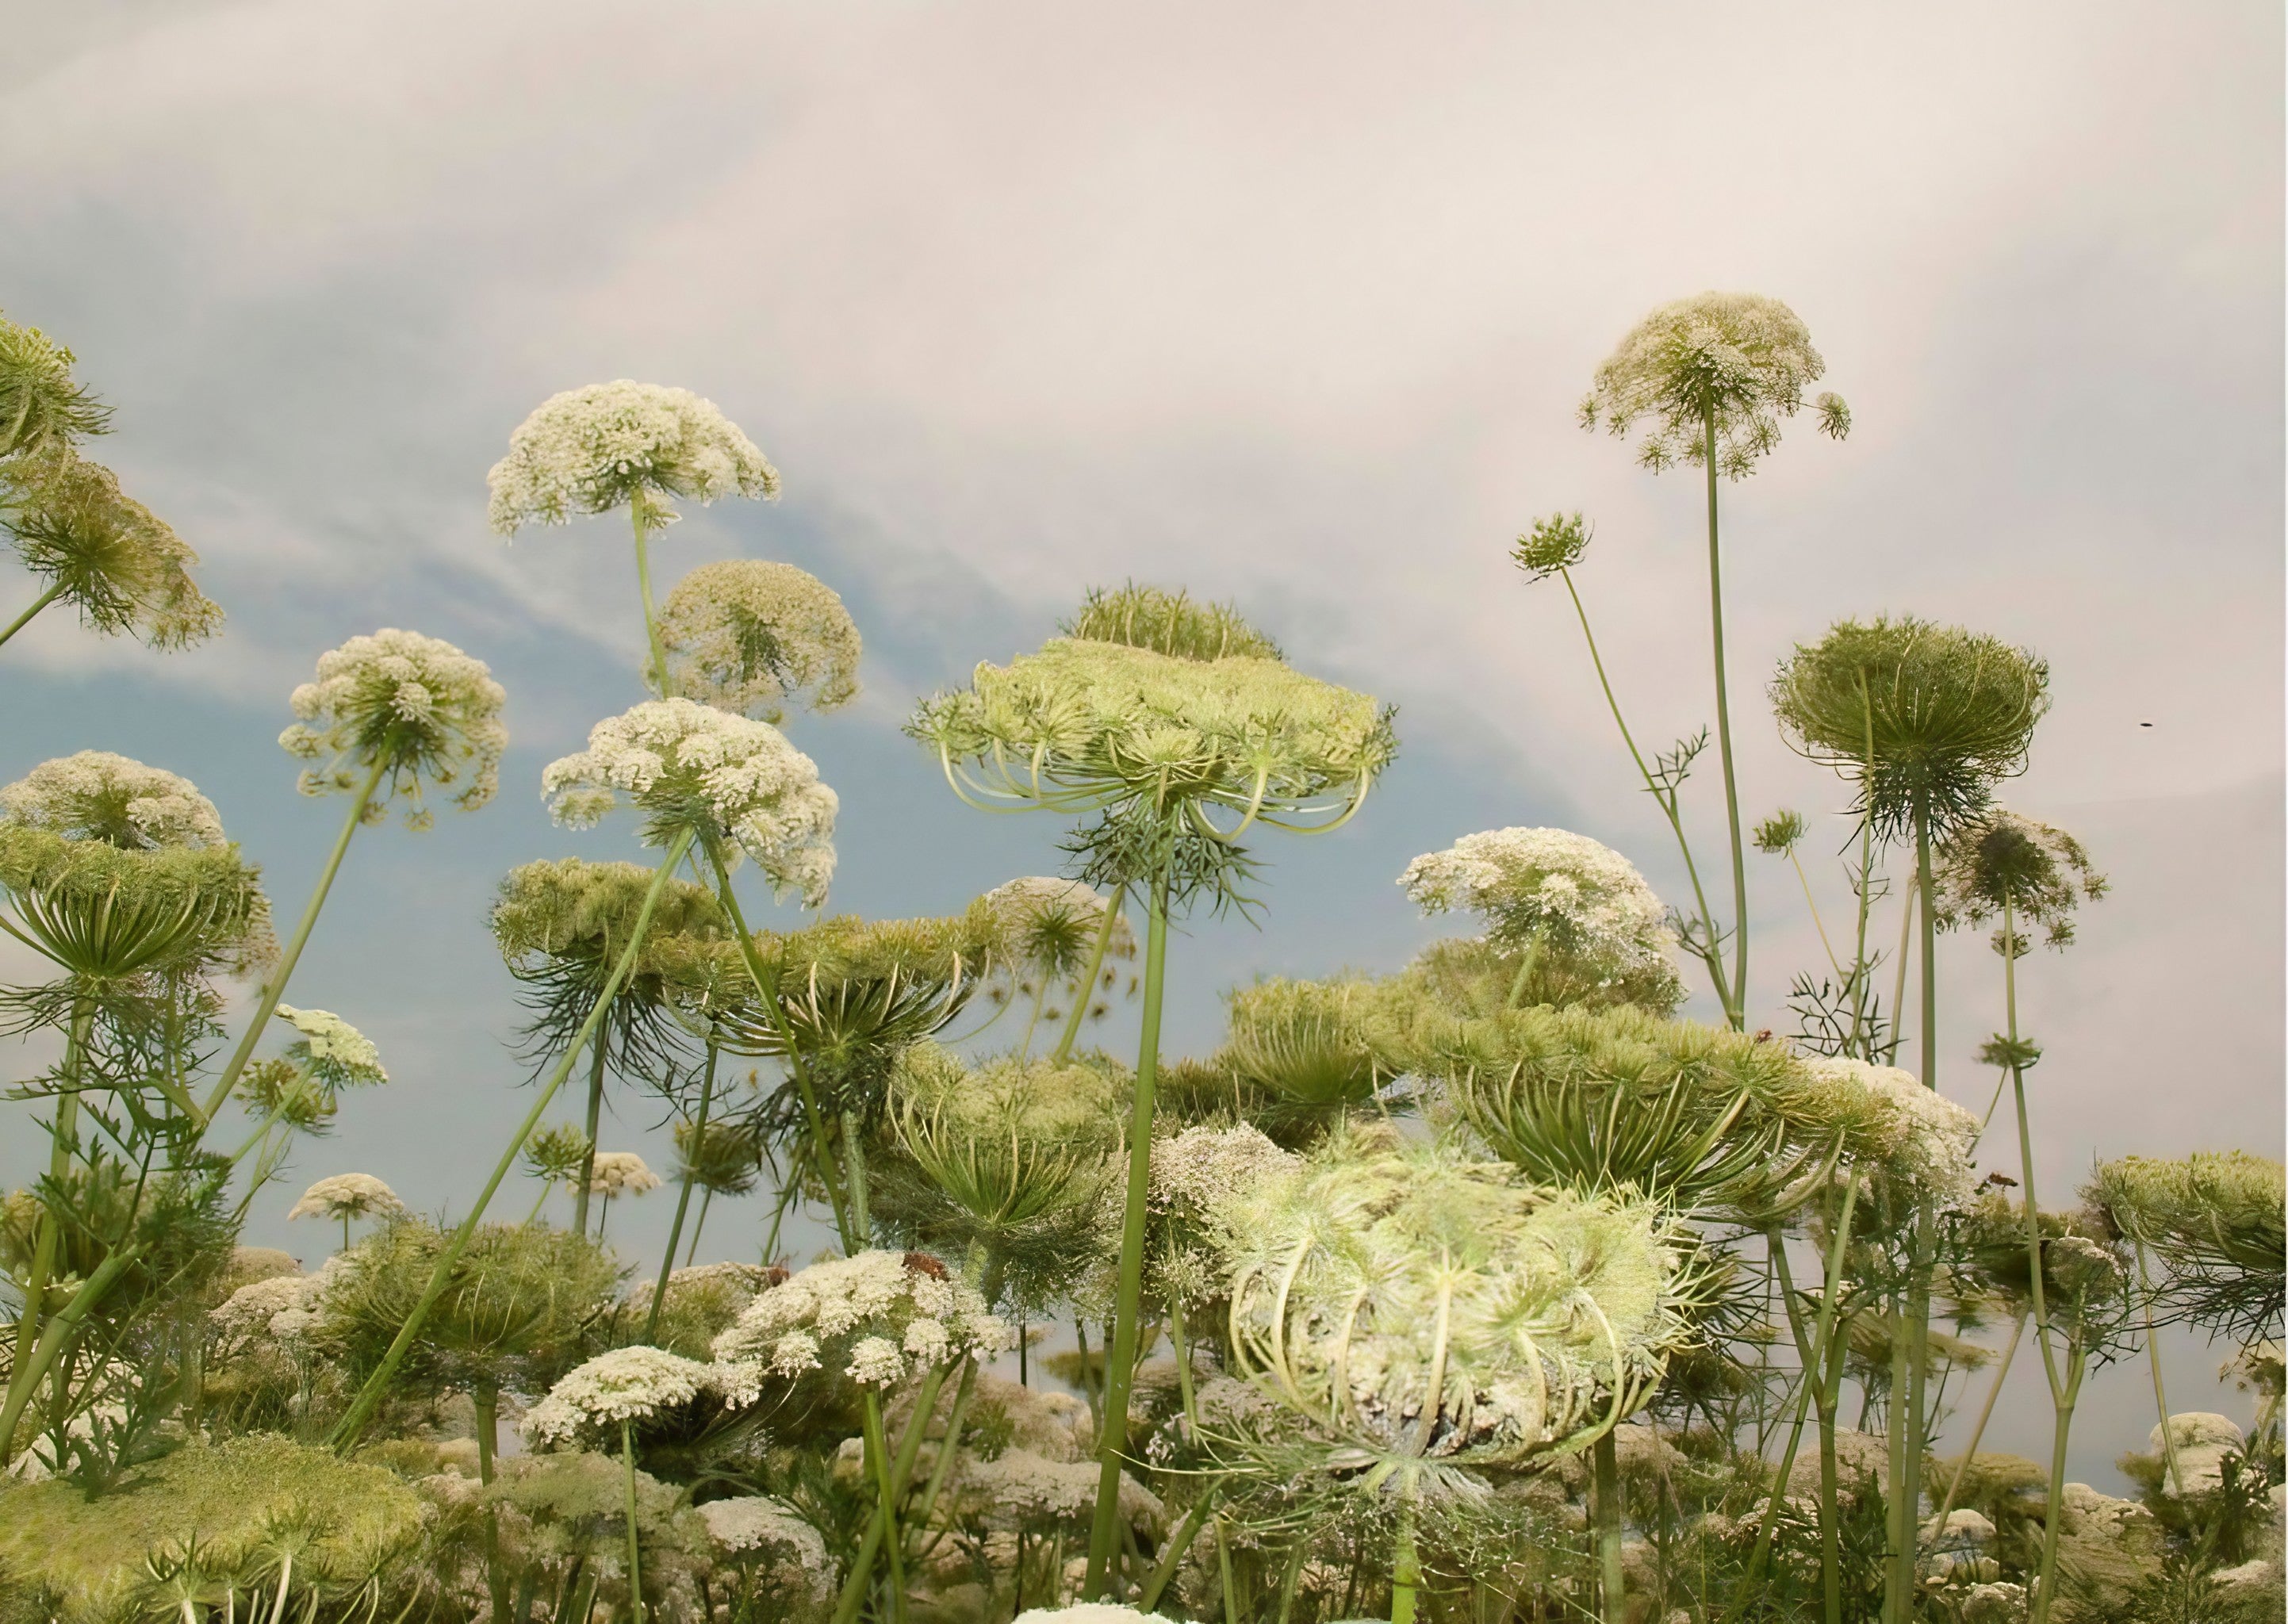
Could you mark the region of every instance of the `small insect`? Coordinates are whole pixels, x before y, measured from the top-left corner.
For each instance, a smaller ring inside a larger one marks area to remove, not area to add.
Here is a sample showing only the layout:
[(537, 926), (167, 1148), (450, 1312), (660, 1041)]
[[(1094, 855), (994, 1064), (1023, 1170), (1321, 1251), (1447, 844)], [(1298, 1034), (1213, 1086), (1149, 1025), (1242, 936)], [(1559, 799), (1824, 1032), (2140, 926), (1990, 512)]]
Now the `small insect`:
[(1770, 1028), (1759, 1029), (1753, 1035), (1752, 1042), (1759, 1044), (1765, 1043), (1772, 1041), (1774, 1034)]
[(2015, 1188), (2018, 1181), (1998, 1170), (1988, 1173), (1984, 1183), (2000, 1188)]
[(903, 1264), (908, 1271), (926, 1275), (933, 1279), (942, 1280), (949, 1277), (947, 1266), (940, 1260), (927, 1254), (909, 1251), (903, 1255)]
[(2141, 728), (2150, 729), (2155, 725), (2151, 721), (2141, 721), (2138, 725)]

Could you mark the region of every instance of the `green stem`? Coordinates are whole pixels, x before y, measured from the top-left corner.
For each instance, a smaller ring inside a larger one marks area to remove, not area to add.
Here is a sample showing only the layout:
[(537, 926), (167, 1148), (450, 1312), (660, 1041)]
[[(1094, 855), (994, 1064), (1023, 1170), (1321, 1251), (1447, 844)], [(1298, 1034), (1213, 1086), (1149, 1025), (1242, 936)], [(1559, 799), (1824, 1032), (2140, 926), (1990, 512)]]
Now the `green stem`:
[(1749, 924), (1746, 898), (1744, 851), (1730, 733), (1724, 639), (1718, 515), (1718, 476), (1715, 418), (1712, 410), (1704, 416), (1712, 633), (1719, 743), (1727, 804), (1735, 898), (1735, 955), (1731, 978), (1733, 1025), (1741, 1027), (1746, 1009)]
[(2062, 1504), (2070, 1428), (2085, 1367), (2085, 1354), (2077, 1339), (2070, 1343), (2067, 1380), (2055, 1408), (2052, 1456), (2048, 1476), (2039, 1575), (2029, 1624), (2047, 1624), (2055, 1591), (2057, 1559), (2064, 1517)]
[[(646, 1344), (655, 1344), (693, 1184), (693, 1169), (687, 1165), (684, 1172), (663, 1264), (654, 1289), (643, 1340)], [(707, 1045), (702, 1093), (695, 1122), (693, 1147), (694, 1156), (704, 1155), (704, 1138), (718, 1062), (719, 1049), (711, 1041)]]
[(63, 583), (60, 580), (41, 595), (0, 633), (0, 646), (3, 646), (61, 594), (64, 590)]
[(630, 1617), (639, 1624), (644, 1617), (641, 1577), (640, 1539), (632, 1420), (623, 1419), (620, 1427), (623, 1452)]
[(1031, 1044), (1045, 1007), (1050, 986), (1050, 977), (1044, 972), (1033, 1000), (1018, 1050), (1020, 1059), (1029, 1059)]
[(1052, 1058), (1052, 1064), (1061, 1068), (1069, 1060), (1086, 1013), (1092, 1002), (1108, 947), (1124, 905), (1126, 887), (1118, 887), (1104, 906), (1104, 913), (1092, 947), (1084, 985), (1069, 1016)]
[(12, 1454), (15, 1433), (24, 1410), (70, 1334), (119, 1277), (142, 1253), (139, 1244), (123, 1246), (97, 1267), (62, 1309), (51, 1317), (27, 1359), (18, 1362), (5, 1401), (0, 1407), (0, 1455)]
[(686, 1267), (690, 1266), (695, 1255), (711, 1203), (714, 1189), (711, 1184), (704, 1189), (699, 1212), (695, 1220), (691, 1240), (687, 1249), (684, 1262)]
[[(902, 1621), (905, 1611), (902, 1536), (897, 1515), (897, 1498), (902, 1483), (892, 1462), (884, 1430), (878, 1390), (869, 1386), (864, 1399), (863, 1424), (865, 1446), (875, 1468), (879, 1509), (885, 1524), (884, 1549), (887, 1551), (893, 1620)], [(910, 1424), (918, 1435), (926, 1428), (929, 1414), (918, 1406)]]
[(1672, 828), (1693, 890), (1705, 942), (1705, 950), (1698, 955), (1707, 968), (1720, 1003), (1735, 1029), (1739, 1029), (1741, 1022), (1733, 1017), (1733, 1002), (1717, 939), (1713, 918), (1672, 791), (1664, 793), (1634, 742), (1608, 677), (1583, 604), (1568, 570), (1559, 571), (1575, 608), (1602, 691), (1617, 727), (1648, 791), (1660, 805)]
[(846, 1200), (856, 1245), (862, 1248), (871, 1247), (872, 1240), (866, 1163), (860, 1124), (856, 1113), (846, 1109), (839, 1115), (839, 1133), (843, 1152)]
[(457, 1230), (434, 1268), (426, 1287), (376, 1368), (331, 1436), (337, 1452), (346, 1454), (371, 1418), (426, 1317), (443, 1293), (487, 1207), (571, 1069), (573, 1064), (633, 968), (643, 938), (665, 886), (693, 841), (688, 830), (679, 834), (654, 875), (628, 943), (581, 1029), (545, 1082), (468, 1215)]
[(214, 1089), (204, 1103), (199, 1125), (202, 1131), (226, 1101), (277, 1008), (344, 860), (350, 840), (362, 822), (388, 762), (386, 757), (375, 763), (357, 793), (301, 918), (271, 974), (265, 979), (257, 1009)]
[(1220, 1494), (1219, 1482), (1205, 1488), (1179, 1525), (1140, 1593), (1137, 1604), (1138, 1612), (1149, 1614), (1175, 1573)]
[(973, 1393), (976, 1362), (973, 1356), (963, 1361), (961, 1378), (948, 1417), (945, 1431), (913, 1522), (917, 1528), (926, 1530), (957, 1452), (970, 1400)]
[[(49, 1176), (52, 1195), (42, 1203), (39, 1230), (15, 1330), (15, 1342), (11, 1368), (20, 1379), (36, 1344), (46, 1293), (62, 1243), (61, 1223), (54, 1205), (65, 1199), (65, 1187), (77, 1145), (78, 1079), (92, 1012), (83, 998), (75, 1000), (61, 1069), (66, 1089), (56, 1097), (55, 1113), (51, 1127)], [(0, 1430), (0, 1469), (12, 1442), (9, 1433)], [(12, 1379), (8, 1397), (15, 1398), (16, 1379)]]
[[(859, 1550), (847, 1573), (833, 1618), (835, 1624), (854, 1624), (869, 1590), (873, 1565), (882, 1551), (889, 1523), (888, 1511), (878, 1497)], [(902, 1491), (918, 1458), (927, 1419), (932, 1414), (948, 1369), (941, 1367), (930, 1372), (917, 1396), (915, 1409), (898, 1446), (891, 1482), (895, 1491)]]
[(634, 532), (636, 561), (641, 602), (650, 654), (651, 671), (647, 685), (663, 698), (669, 697), (669, 674), (649, 579), (647, 549), (649, 507), (647, 497), (640, 489), (632, 499), (630, 511)]
[[(611, 1021), (608, 1008), (603, 1018), (596, 1024), (592, 1042), (589, 1082), (584, 1122), (586, 1142), (578, 1168), (574, 1190), (574, 1232), (584, 1238), (587, 1234), (594, 1164), (600, 1129), (600, 1113), (604, 1097)], [(576, 1056), (578, 1049), (576, 1045), (570, 1051)]]
[(1538, 962), (1543, 949), (1545, 931), (1537, 927), (1524, 951), (1505, 1001), (1505, 1009), (1514, 1008), (1524, 990), (1529, 977)]
[(1402, 1501), (1394, 1547), (1391, 1624), (1413, 1624), (1417, 1609), (1417, 1594), (1421, 1579), (1415, 1527), (1416, 1517), (1414, 1501), (1410, 1485)]
[(1970, 1435), (1963, 1456), (1954, 1470), (1934, 1517), (1942, 1531), (1945, 1518), (1955, 1506), (1959, 1490), (1967, 1475), (2021, 1342), (2027, 1322), (2027, 1317), (2022, 1313), (2014, 1319), (2013, 1332)]
[(1084, 1599), (1099, 1600), (1107, 1597), (1117, 1554), (1119, 1487), (1127, 1441), (1127, 1413), (1140, 1334), (1142, 1265), (1167, 940), (1168, 883), (1164, 875), (1156, 877), (1148, 899), (1148, 938), (1141, 1037), (1129, 1137), (1129, 1166), (1112, 1344), (1108, 1351), (1099, 1446), (1100, 1470)]
[(1626, 1624), (1625, 1574), (1622, 1556), (1624, 1521), (1617, 1446), (1611, 1427), (1601, 1430), (1592, 1446), (1595, 1525), (1603, 1624)]
[[(497, 1388), (490, 1382), (480, 1381), (471, 1390), (479, 1463), (481, 1485), (490, 1485), (494, 1477), (494, 1459), (497, 1430)], [(488, 1504), (484, 1512), (483, 1549), (487, 1587), (494, 1619), (504, 1621), (508, 1619), (508, 1588), (499, 1547), (497, 1508)], [(276, 1624), (282, 1624), (282, 1613), (276, 1616)]]
[(2185, 1492), (2163, 1378), (2157, 1331), (2152, 1314), (2153, 1296), (2145, 1248), (2141, 1237), (2133, 1237), (2140, 1283), (2141, 1307), (2157, 1410), (2163, 1438), (2165, 1470), (2172, 1492), (2181, 1499)]

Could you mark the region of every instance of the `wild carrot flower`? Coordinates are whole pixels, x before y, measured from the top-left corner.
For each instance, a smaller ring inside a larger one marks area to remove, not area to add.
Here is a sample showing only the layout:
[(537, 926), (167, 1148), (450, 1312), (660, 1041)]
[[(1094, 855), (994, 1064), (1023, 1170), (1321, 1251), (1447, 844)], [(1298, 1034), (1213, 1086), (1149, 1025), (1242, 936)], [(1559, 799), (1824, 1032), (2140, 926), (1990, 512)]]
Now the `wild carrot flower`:
[(95, 840), (125, 851), (141, 851), (165, 847), (214, 848), (227, 844), (218, 810), (187, 779), (116, 754), (89, 749), (40, 764), (23, 778), (0, 789), (0, 819), (16, 827), (47, 830), (68, 840)]
[(166, 522), (125, 495), (111, 471), (62, 448), (0, 463), (0, 519), (27, 570), (49, 581), (52, 598), (76, 607), (85, 626), (105, 636), (131, 633), (153, 648), (175, 649), (203, 640), (219, 628), (224, 613), (200, 590), (188, 572), (199, 558)]
[(1561, 953), (1608, 964), (1617, 978), (1666, 967), (1674, 942), (1663, 904), (1632, 863), (1599, 842), (1559, 828), (1513, 828), (1465, 836), (1448, 850), (1417, 857), (1399, 882), (1426, 915), (1466, 908), (1486, 920), (1488, 938), (1508, 951), (1524, 949), (1537, 941)]
[(0, 316), (0, 458), (68, 446), (74, 440), (107, 432), (111, 410), (71, 376), (75, 353), (36, 328), (20, 325)]
[(659, 618), (659, 632), (669, 666), (666, 692), (776, 724), (790, 704), (822, 711), (838, 709), (857, 696), (861, 635), (838, 594), (814, 576), (790, 564), (743, 559), (706, 564), (687, 574), (671, 592)]
[(316, 764), (302, 772), (297, 788), (308, 796), (358, 791), (365, 776), (377, 770), (380, 778), (363, 817), (368, 823), (384, 820), (392, 796), (408, 796), (407, 826), (425, 828), (432, 818), (422, 799), (424, 780), (441, 788), (468, 780), (452, 800), (473, 811), (492, 799), (507, 735), (499, 716), (506, 697), (484, 664), (449, 643), (409, 631), (386, 629), (358, 637), (319, 657), (315, 680), (296, 688), (290, 701), (298, 720), (281, 734), (280, 744), (291, 755)]
[(708, 1395), (731, 1409), (751, 1404), (759, 1393), (760, 1372), (756, 1367), (695, 1361), (655, 1348), (638, 1345), (613, 1350), (585, 1361), (558, 1381), (543, 1399), (526, 1413), (519, 1427), (527, 1440), (536, 1446), (571, 1447), (587, 1440), (612, 1440), (622, 1422), (651, 1421)]
[(302, 1035), (287, 1051), (289, 1058), (306, 1066), (314, 1077), (330, 1087), (354, 1087), (386, 1083), (389, 1080), (375, 1045), (354, 1026), (329, 1010), (299, 1009), (280, 1004), (275, 1013)]
[[(711, 402), (683, 389), (622, 380), (562, 392), (542, 403), (512, 434), (509, 452), (489, 473), (490, 523), (498, 534), (512, 535), (525, 523), (562, 524), (576, 514), (596, 514), (652, 497), (679, 496), (707, 503), (727, 495), (775, 498), (779, 489), (778, 475), (759, 450)], [(655, 521), (671, 515), (662, 503), (653, 502)]]
[(403, 1216), (407, 1209), (391, 1187), (376, 1176), (362, 1173), (350, 1173), (325, 1177), (313, 1184), (288, 1213), (289, 1220), (311, 1217), (333, 1219)]

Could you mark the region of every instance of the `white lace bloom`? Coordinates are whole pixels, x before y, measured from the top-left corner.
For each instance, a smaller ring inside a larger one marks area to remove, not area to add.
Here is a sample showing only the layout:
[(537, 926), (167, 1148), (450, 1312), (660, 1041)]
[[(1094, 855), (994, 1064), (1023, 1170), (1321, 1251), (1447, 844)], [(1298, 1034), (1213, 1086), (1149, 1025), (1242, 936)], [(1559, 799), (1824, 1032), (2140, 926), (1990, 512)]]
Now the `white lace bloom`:
[(114, 753), (87, 750), (40, 764), (23, 778), (0, 789), (0, 822), (44, 830), (68, 839), (89, 839), (134, 851), (171, 847), (209, 848), (227, 844), (218, 810), (187, 779)]
[(403, 1215), (407, 1210), (400, 1198), (382, 1179), (364, 1173), (348, 1173), (322, 1178), (312, 1184), (287, 1215), (290, 1220), (309, 1217), (339, 1218)]
[(761, 1371), (751, 1364), (707, 1364), (644, 1345), (609, 1350), (567, 1373), (523, 1417), (519, 1427), (527, 1442), (536, 1446), (572, 1445), (585, 1437), (614, 1434), (623, 1422), (647, 1421), (708, 1393), (734, 1409), (751, 1404), (760, 1391)]
[(658, 630), (670, 665), (668, 692), (776, 724), (790, 702), (822, 711), (838, 709), (857, 696), (862, 640), (838, 593), (805, 570), (782, 562), (740, 559), (703, 565), (679, 581), (659, 615)]
[(386, 1083), (389, 1080), (375, 1045), (354, 1026), (329, 1010), (299, 1009), (281, 1003), (275, 1014), (301, 1034), (299, 1041), (290, 1046), (288, 1053), (308, 1066), (314, 1075), (334, 1086), (363, 1086)]
[[(1091, 1517), (1098, 1493), (1100, 1468), (1094, 1459), (1060, 1462), (1022, 1447), (1008, 1447), (990, 1462), (965, 1454), (953, 1488), (960, 1499), (977, 1507), (989, 1528), (1014, 1529), (1052, 1523), (1083, 1524)], [(1158, 1524), (1164, 1513), (1160, 1500), (1124, 1471), (1119, 1481), (1119, 1508), (1123, 1519), (1132, 1524)], [(1073, 1611), (1034, 1616), (1069, 1619), (1083, 1615)], [(1116, 1615), (1133, 1624), (1139, 1615), (1123, 1609)]]
[(271, 1277), (241, 1287), (208, 1316), (224, 1342), (236, 1342), (261, 1335), (289, 1343), (304, 1335), (317, 1320), (317, 1310), (333, 1264), (330, 1259), (328, 1268), (311, 1274), (292, 1273)]
[(467, 780), (452, 800), (471, 811), (492, 799), (508, 734), (499, 717), (506, 695), (485, 665), (449, 643), (410, 631), (387, 629), (356, 638), (319, 657), (315, 680), (296, 688), (289, 701), (298, 720), (280, 735), (280, 745), (296, 757), (322, 764), (303, 771), (297, 786), (306, 795), (354, 792), (376, 765), (383, 770), (366, 820), (380, 822), (393, 796), (402, 792), (410, 798), (407, 825), (425, 828), (432, 820), (421, 799), (424, 780), (443, 788)]
[(599, 1152), (594, 1155), (589, 1189), (591, 1192), (609, 1198), (639, 1195), (660, 1187), (662, 1181), (638, 1153), (631, 1152)]
[(1967, 1197), (1973, 1184), (1972, 1153), (1981, 1129), (1975, 1114), (1949, 1100), (1901, 1068), (1871, 1066), (1850, 1058), (1806, 1057), (1819, 1076), (1831, 1084), (1862, 1089), (1875, 1097), (1892, 1125), (1885, 1137), (1891, 1160), (1913, 1184), (1944, 1201), (1958, 1202)]
[(674, 832), (700, 819), (758, 863), (779, 895), (798, 892), (806, 907), (823, 902), (836, 862), (831, 838), (839, 802), (819, 779), (815, 764), (773, 726), (688, 700), (648, 701), (593, 726), (586, 750), (550, 764), (542, 780), (555, 821), (571, 828), (592, 828), (625, 796), (651, 817), (650, 838), (663, 845)]
[(787, 1551), (806, 1572), (822, 1574), (830, 1566), (822, 1534), (785, 1503), (772, 1497), (757, 1495), (711, 1501), (696, 1508), (712, 1541), (727, 1553), (769, 1548)]
[(765, 1359), (775, 1374), (791, 1379), (814, 1368), (838, 1368), (852, 1380), (871, 1384), (901, 1381), (908, 1373), (908, 1353), (916, 1370), (942, 1367), (973, 1352), (988, 1357), (1014, 1344), (1010, 1333), (975, 1289), (930, 1258), (871, 1249), (850, 1258), (817, 1263), (757, 1296), (712, 1345), (718, 1359)]
[(1410, 863), (1399, 883), (1428, 915), (1462, 908), (1485, 919), (1488, 939), (1506, 950), (1523, 950), (1536, 942), (1628, 972), (1667, 965), (1674, 943), (1663, 905), (1634, 866), (1618, 853), (1586, 836), (1555, 828), (1513, 828), (1466, 835), (1448, 850), (1418, 857)]
[(757, 447), (710, 401), (686, 390), (623, 380), (563, 392), (546, 400), (512, 432), (508, 454), (489, 471), (489, 522), (497, 534), (511, 535), (525, 523), (563, 524), (575, 515), (608, 512), (641, 495), (686, 497), (706, 503), (731, 495), (775, 499), (779, 490), (779, 476)]

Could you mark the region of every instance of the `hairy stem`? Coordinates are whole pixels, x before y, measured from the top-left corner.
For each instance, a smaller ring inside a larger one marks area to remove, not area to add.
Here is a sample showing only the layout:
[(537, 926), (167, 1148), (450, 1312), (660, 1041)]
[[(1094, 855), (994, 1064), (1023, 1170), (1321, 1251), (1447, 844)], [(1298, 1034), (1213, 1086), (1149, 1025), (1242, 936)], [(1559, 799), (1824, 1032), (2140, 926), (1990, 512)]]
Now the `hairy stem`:
[(1731, 977), (1732, 1023), (1736, 1030), (1744, 1026), (1746, 1005), (1750, 923), (1747, 910), (1744, 852), (1729, 721), (1721, 589), (1718, 511), (1718, 472), (1715, 418), (1712, 410), (1704, 415), (1704, 447), (1706, 467), (1706, 500), (1712, 637), (1719, 744), (1727, 805), (1734, 891), (1734, 959)]

